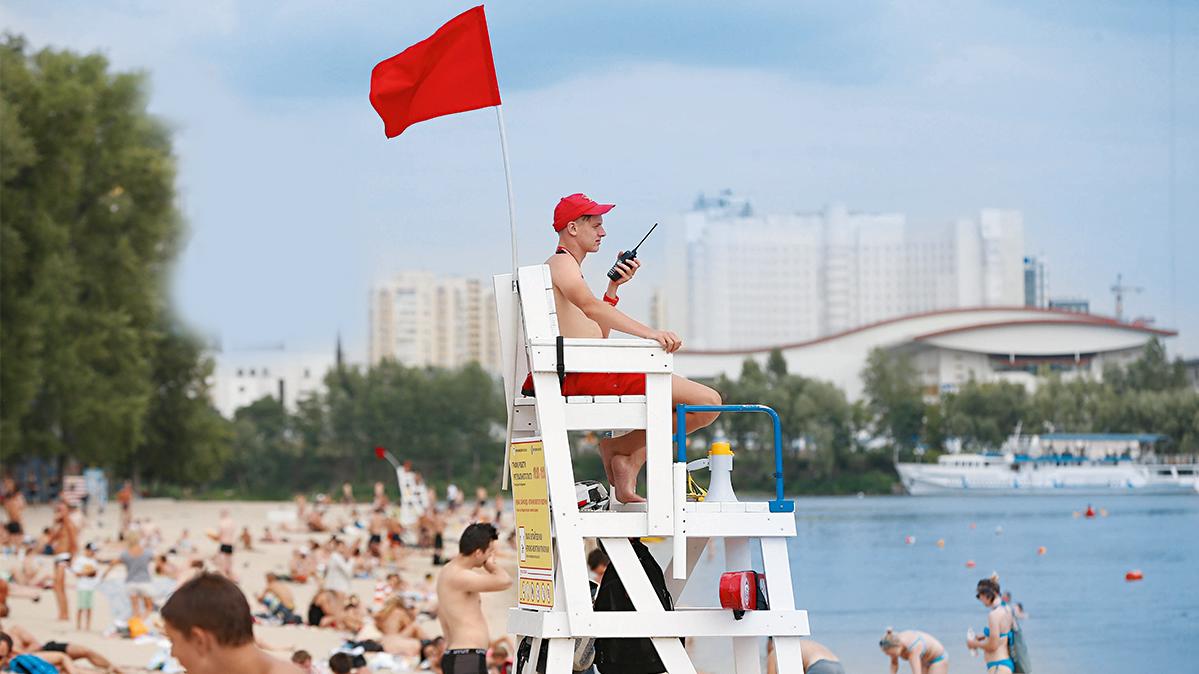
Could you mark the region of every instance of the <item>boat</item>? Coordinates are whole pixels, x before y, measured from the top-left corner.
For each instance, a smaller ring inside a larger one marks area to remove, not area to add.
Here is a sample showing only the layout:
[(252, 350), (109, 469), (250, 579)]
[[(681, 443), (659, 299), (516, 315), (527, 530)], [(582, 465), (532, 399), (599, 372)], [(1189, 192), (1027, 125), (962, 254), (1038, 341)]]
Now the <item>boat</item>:
[(1020, 436), (1018, 432), (997, 452), (943, 454), (933, 463), (896, 462), (896, 469), (906, 492), (913, 495), (954, 494), (1092, 494), (1129, 493), (1146, 494), (1199, 493), (1199, 463), (1160, 463), (1150, 448), (1163, 436), (1148, 434), (1084, 434), (1052, 433), (1039, 436)]

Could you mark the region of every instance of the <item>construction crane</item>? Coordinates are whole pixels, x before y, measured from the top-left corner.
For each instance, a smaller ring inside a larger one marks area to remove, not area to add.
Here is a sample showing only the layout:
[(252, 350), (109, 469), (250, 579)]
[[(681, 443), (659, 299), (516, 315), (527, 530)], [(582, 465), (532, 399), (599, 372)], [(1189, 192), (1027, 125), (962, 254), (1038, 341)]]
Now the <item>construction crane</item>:
[(1125, 293), (1140, 293), (1144, 291), (1143, 287), (1138, 286), (1124, 285), (1122, 281), (1122, 274), (1118, 273), (1115, 285), (1110, 288), (1115, 297), (1115, 316), (1117, 320), (1123, 321), (1123, 302)]

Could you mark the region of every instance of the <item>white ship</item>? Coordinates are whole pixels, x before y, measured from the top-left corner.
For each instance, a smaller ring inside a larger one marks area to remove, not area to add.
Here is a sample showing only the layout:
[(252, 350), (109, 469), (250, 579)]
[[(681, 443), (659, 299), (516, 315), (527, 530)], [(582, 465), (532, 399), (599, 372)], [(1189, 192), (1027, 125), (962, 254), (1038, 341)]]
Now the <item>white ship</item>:
[(1159, 464), (1143, 451), (1145, 445), (1154, 443), (1161, 436), (1121, 434), (1062, 434), (1027, 437), (1016, 436), (1005, 445), (1003, 453), (967, 454), (948, 454), (940, 456), (937, 463), (896, 463), (896, 469), (907, 492), (914, 495), (949, 494), (1061, 494), (1142, 493), (1146, 494), (1199, 493), (1199, 464)]

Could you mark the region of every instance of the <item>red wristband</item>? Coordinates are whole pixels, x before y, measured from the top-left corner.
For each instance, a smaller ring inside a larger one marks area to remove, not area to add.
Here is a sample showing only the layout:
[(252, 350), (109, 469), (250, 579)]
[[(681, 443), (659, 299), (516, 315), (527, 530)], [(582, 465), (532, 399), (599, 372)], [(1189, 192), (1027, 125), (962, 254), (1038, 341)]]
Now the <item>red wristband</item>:
[(603, 301), (615, 307), (619, 301), (619, 297), (611, 297), (606, 294), (603, 297)]

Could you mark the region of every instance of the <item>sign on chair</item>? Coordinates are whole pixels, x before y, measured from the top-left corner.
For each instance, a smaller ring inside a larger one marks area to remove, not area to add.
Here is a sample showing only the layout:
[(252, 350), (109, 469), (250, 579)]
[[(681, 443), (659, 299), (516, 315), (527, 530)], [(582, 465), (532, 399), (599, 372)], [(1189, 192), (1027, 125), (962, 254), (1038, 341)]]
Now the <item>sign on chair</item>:
[(510, 454), (510, 464), (517, 537), (518, 561), (518, 602), (521, 608), (542, 609), (553, 608), (554, 599), (554, 559), (543, 444), (538, 438), (525, 438), (512, 443)]

